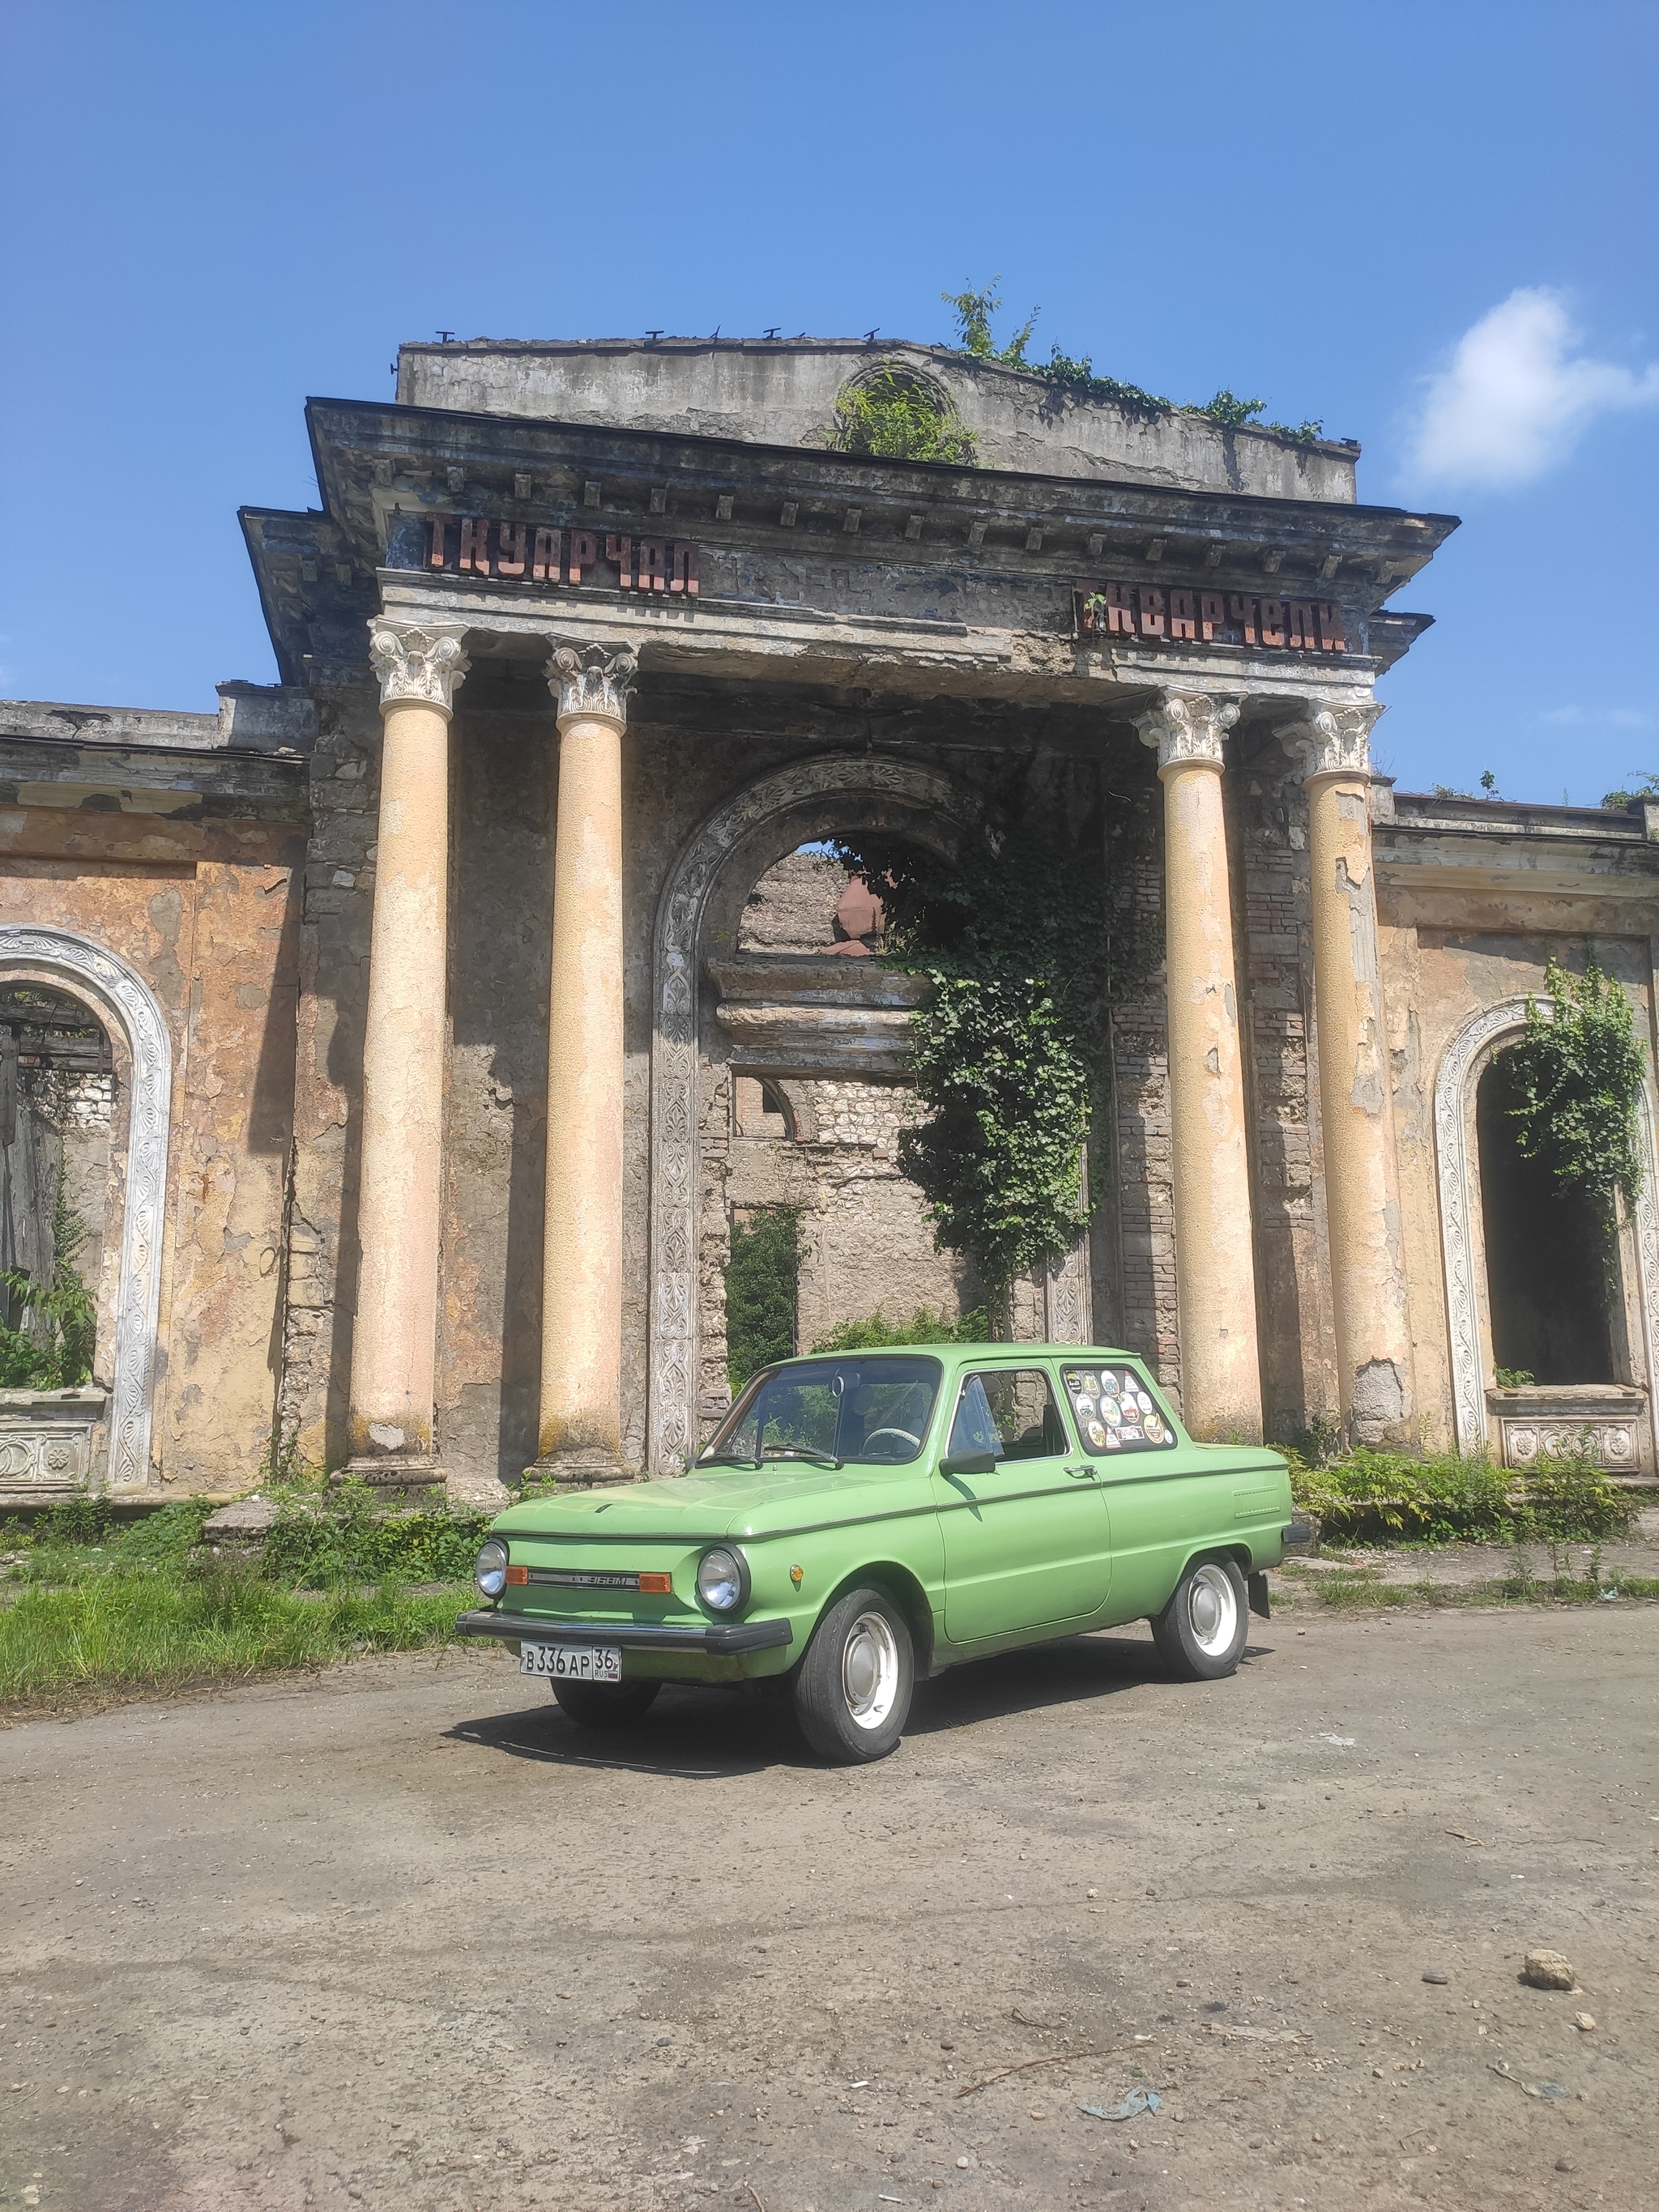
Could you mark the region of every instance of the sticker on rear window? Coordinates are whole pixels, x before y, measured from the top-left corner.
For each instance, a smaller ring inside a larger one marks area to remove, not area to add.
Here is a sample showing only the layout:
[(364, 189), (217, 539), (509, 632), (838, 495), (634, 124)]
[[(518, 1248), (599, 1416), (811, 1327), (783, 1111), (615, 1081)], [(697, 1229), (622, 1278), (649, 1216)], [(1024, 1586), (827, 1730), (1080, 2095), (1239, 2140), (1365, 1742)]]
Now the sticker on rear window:
[(1174, 1448), (1178, 1439), (1133, 1370), (1067, 1367), (1062, 1370), (1063, 1381), (1085, 1447), (1095, 1455), (1121, 1450)]

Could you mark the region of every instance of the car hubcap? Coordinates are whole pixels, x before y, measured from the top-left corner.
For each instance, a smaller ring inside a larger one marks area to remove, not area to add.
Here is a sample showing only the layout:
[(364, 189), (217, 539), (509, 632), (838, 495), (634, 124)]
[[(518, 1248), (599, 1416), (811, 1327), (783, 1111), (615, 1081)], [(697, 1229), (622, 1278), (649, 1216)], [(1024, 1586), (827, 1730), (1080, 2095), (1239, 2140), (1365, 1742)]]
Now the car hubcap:
[(1234, 1638), (1237, 1619), (1237, 1596), (1230, 1578), (1218, 1565), (1207, 1565), (1198, 1569), (1193, 1577), (1188, 1597), (1188, 1617), (1194, 1641), (1206, 1656), (1213, 1657), (1225, 1654)]
[(890, 1714), (897, 1691), (900, 1670), (897, 1643), (889, 1622), (878, 1613), (868, 1613), (860, 1615), (852, 1625), (844, 1644), (842, 1666), (843, 1688), (848, 1714), (858, 1727), (872, 1730), (880, 1728)]

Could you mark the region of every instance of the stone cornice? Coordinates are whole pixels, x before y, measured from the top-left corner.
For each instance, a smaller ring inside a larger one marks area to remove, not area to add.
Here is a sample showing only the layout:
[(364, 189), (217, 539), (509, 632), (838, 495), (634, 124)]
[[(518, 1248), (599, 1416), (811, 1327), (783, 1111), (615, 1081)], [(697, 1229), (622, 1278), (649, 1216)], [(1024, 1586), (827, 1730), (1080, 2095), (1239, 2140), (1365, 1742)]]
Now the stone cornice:
[(1220, 769), (1224, 762), (1223, 743), (1226, 732), (1237, 720), (1240, 709), (1237, 702), (1217, 698), (1204, 692), (1164, 691), (1155, 707), (1133, 717), (1144, 744), (1157, 750), (1159, 775), (1177, 766), (1201, 765)]

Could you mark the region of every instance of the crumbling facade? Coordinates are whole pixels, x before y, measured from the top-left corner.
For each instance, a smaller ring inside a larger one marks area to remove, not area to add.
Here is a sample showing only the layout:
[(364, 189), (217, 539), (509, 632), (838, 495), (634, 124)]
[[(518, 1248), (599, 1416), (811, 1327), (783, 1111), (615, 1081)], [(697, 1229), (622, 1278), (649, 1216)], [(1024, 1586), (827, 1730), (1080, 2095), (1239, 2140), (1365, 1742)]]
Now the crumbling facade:
[[(732, 1218), (784, 1203), (802, 1209), (801, 1344), (875, 1307), (967, 1309), (982, 1296), (967, 1263), (941, 1253), (899, 1164), (910, 1016), (924, 988), (836, 921), (848, 880), (817, 856), (834, 838), (882, 829), (952, 853), (1013, 787), (1027, 811), (1091, 823), (1164, 948), (1158, 975), (1111, 1023), (1111, 1099), (1091, 1144), (1099, 1206), (1079, 1249), (1015, 1289), (1007, 1319), (1018, 1335), (1121, 1344), (1152, 1357), (1198, 1434), (1290, 1437), (1308, 1428), (1526, 1457), (1586, 1426), (1610, 1465), (1652, 1463), (1649, 1393), (1659, 1361), (1659, 1230), (1651, 1177), (1620, 1235), (1595, 1343), (1519, 1384), (1488, 1268), (1479, 1086), (1554, 956), (1577, 967), (1591, 941), (1653, 1035), (1656, 810), (1606, 812), (1400, 794), (1370, 765), (1376, 683), (1426, 625), (1389, 605), (1455, 525), (1357, 501), (1357, 449), (1176, 415), (1148, 417), (934, 348), (797, 341), (404, 348), (394, 403), (311, 402), (320, 510), (243, 514), (281, 681), (222, 685), (217, 716), (15, 702), (0, 707), (0, 988), (67, 997), (107, 1048), (98, 1229), (98, 1354), (70, 1407), (0, 1393), (0, 1497), (38, 1498), (76, 1486), (240, 1491), (287, 1459), (484, 1497), (530, 1467), (580, 1483), (683, 1465), (726, 1399), (724, 1280)], [(877, 370), (906, 377), (975, 447), (969, 462), (901, 461), (845, 449), (839, 395)]]

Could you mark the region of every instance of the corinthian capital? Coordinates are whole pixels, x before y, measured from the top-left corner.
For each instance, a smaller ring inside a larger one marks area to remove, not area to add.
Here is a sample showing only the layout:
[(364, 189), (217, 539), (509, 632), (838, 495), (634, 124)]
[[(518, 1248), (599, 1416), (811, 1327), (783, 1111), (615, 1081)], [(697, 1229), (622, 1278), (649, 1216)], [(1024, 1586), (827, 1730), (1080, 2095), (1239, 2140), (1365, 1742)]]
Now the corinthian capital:
[(628, 699), (637, 668), (637, 654), (631, 646), (589, 645), (559, 645), (546, 665), (545, 676), (558, 701), (558, 719), (561, 727), (567, 717), (599, 716), (625, 726)]
[(1178, 763), (1200, 763), (1220, 768), (1223, 763), (1223, 738), (1238, 718), (1239, 708), (1236, 701), (1218, 699), (1206, 694), (1170, 690), (1161, 694), (1157, 706), (1134, 717), (1143, 743), (1157, 750), (1159, 773)]
[(381, 708), (408, 702), (428, 704), (448, 714), (453, 711), (453, 692), (471, 665), (463, 644), (465, 630), (459, 627), (422, 627), (381, 619), (371, 623), (371, 658), (380, 681)]
[(1343, 706), (1327, 704), (1310, 708), (1303, 720), (1280, 726), (1275, 733), (1287, 749), (1303, 760), (1304, 781), (1331, 774), (1368, 778), (1372, 769), (1368, 736), (1384, 708), (1375, 702)]

